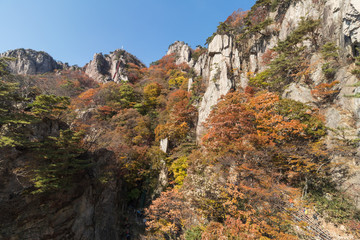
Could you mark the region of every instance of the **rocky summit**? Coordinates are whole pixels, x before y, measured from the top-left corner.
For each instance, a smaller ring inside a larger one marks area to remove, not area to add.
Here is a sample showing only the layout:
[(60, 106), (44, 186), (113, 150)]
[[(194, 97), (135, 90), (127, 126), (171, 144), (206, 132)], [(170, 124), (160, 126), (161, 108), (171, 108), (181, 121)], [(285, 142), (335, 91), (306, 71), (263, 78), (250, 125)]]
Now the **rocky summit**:
[(142, 68), (146, 66), (134, 56), (124, 50), (118, 49), (108, 54), (96, 53), (93, 58), (93, 60), (88, 63), (84, 68), (87, 75), (99, 82), (103, 82), (112, 81), (117, 82), (124, 81), (128, 81), (127, 66), (128, 62)]
[(56, 69), (62, 69), (67, 66), (60, 62), (56, 62), (49, 54), (41, 51), (37, 51), (29, 49), (18, 49), (14, 50), (10, 50), (0, 55), (2, 57), (12, 58), (8, 62), (8, 68), (11, 73), (16, 74), (22, 74), (26, 75), (27, 74), (31, 75), (38, 74), (42, 74), (47, 72), (51, 72)]

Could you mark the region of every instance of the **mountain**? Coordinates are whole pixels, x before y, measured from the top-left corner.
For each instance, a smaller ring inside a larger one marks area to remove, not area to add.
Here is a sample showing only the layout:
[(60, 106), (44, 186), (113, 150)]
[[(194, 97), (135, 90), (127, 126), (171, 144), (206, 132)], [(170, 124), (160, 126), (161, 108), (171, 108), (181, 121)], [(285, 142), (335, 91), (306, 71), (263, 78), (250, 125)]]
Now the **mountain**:
[[(83, 67), (86, 74), (98, 82), (116, 81), (116, 82), (129, 80), (128, 72), (129, 68), (128, 63), (133, 64), (140, 68), (145, 68), (144, 64), (134, 56), (124, 50), (118, 49), (108, 54), (96, 53), (92, 61), (91, 61)], [(1, 57), (10, 58), (7, 62), (8, 69), (12, 74), (33, 75), (42, 74), (52, 72), (55, 70), (68, 69), (71, 67), (61, 62), (56, 62), (48, 53), (41, 51), (37, 51), (30, 49), (17, 49), (15, 50), (10, 50), (4, 53), (0, 54)], [(130, 76), (130, 80), (132, 80), (134, 76)], [(114, 75), (116, 79), (113, 79)]]
[[(122, 49), (106, 54), (95, 54), (93, 59), (80, 70), (57, 66), (49, 55), (31, 50), (16, 50), (3, 56), (16, 58), (15, 62), (6, 60), (13, 74), (0, 70), (1, 86), (5, 90), (0, 96), (0, 234), (5, 239), (224, 239), (359, 239), (360, 180), (359, 159), (360, 14), (360, 3), (356, 0), (258, 0), (250, 11), (236, 11), (217, 27), (217, 31), (206, 40), (207, 46), (194, 49), (180, 40), (170, 45), (166, 55), (147, 68), (134, 56)], [(38, 74), (48, 72), (38, 76), (21, 76), (15, 74)]]
[(48, 54), (42, 51), (37, 51), (30, 49), (17, 49), (15, 50), (10, 50), (0, 55), (1, 57), (5, 57), (12, 58), (12, 60), (8, 62), (8, 67), (10, 72), (14, 74), (32, 74), (30, 75), (38, 74), (42, 74), (47, 72), (51, 72), (56, 69), (62, 69), (67, 66), (56, 61)]
[(95, 54), (92, 61), (85, 65), (84, 70), (85, 68), (85, 73), (95, 80), (99, 82), (103, 82), (112, 81), (117, 82), (124, 81), (128, 81), (128, 73), (127, 69), (129, 68), (128, 64), (130, 63), (142, 68), (146, 67), (143, 63), (134, 56), (124, 50), (118, 49), (108, 54), (104, 55), (100, 53)]

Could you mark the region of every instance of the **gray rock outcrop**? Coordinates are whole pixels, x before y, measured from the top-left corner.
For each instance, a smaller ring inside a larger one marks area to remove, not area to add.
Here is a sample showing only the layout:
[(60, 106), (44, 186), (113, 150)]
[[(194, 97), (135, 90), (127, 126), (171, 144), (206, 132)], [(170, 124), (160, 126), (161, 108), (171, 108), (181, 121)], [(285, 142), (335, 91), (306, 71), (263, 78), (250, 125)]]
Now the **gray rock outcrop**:
[(120, 49), (118, 49), (108, 54), (96, 53), (93, 58), (94, 59), (84, 66), (85, 73), (96, 81), (101, 82), (113, 81), (116, 82), (124, 81), (128, 81), (128, 73), (127, 69), (130, 62), (142, 68), (146, 66), (139, 60), (136, 57), (125, 51)]
[[(237, 51), (233, 43), (232, 38), (226, 35), (216, 35), (212, 41), (209, 45), (208, 52), (208, 56), (207, 60), (201, 58), (196, 64), (194, 69), (199, 69), (201, 65), (205, 65), (205, 69), (201, 70), (202, 76), (210, 80), (208, 80), (207, 88), (198, 109), (198, 115), (199, 113), (198, 121), (197, 136), (200, 137), (203, 133), (203, 123), (205, 122), (211, 111), (211, 107), (216, 104), (222, 95), (224, 95), (230, 91), (230, 89), (235, 88), (235, 84), (234, 79), (231, 79), (230, 76), (229, 71), (235, 67), (240, 67), (238, 66), (233, 66), (234, 62), (238, 62), (233, 53)], [(196, 65), (200, 65), (198, 67)]]
[[(344, 9), (343, 22), (343, 32), (345, 39), (344, 43), (345, 47), (347, 47), (354, 53), (352, 54), (357, 54), (359, 53), (357, 49), (355, 49), (360, 47), (360, 1), (356, 0), (349, 0), (346, 4)], [(341, 9), (341, 7), (337, 7), (339, 8), (333, 10)]]
[(189, 63), (191, 59), (191, 52), (192, 52), (191, 48), (187, 44), (182, 41), (176, 41), (168, 47), (167, 55), (175, 54), (176, 58), (176, 64), (187, 63)]
[(67, 66), (60, 62), (56, 62), (48, 53), (41, 51), (37, 51), (29, 49), (17, 49), (15, 50), (10, 50), (6, 52), (1, 54), (0, 57), (5, 57), (12, 58), (12, 60), (8, 61), (8, 68), (11, 73), (15, 74), (32, 75), (37, 74), (41, 74), (54, 71), (56, 69), (62, 69)]

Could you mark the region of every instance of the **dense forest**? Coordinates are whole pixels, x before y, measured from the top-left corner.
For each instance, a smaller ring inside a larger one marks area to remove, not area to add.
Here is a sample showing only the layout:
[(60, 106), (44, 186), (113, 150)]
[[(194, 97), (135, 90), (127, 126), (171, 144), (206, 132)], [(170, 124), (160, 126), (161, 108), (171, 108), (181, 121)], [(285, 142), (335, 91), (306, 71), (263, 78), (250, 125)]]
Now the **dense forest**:
[[(357, 101), (359, 94), (356, 89), (360, 86), (360, 59), (358, 45), (353, 44), (349, 51), (336, 39), (337, 33), (326, 34), (322, 27), (324, 19), (310, 14), (299, 17), (292, 27), (283, 26), (289, 10), (304, 0), (259, 0), (249, 11), (236, 11), (217, 27), (217, 31), (206, 40), (206, 45), (191, 49), (181, 41), (171, 45), (167, 55), (146, 67), (137, 60), (129, 60), (128, 53), (120, 49), (110, 54), (116, 60), (127, 59), (118, 78), (125, 74), (127, 79), (98, 81), (85, 73), (85, 67), (63, 67), (47, 73), (32, 75), (10, 73), (11, 63), (19, 60), (13, 57), (0, 57), (0, 211), (0, 235), (5, 239), (290, 239), (360, 239), (360, 215), (358, 199), (346, 191), (354, 186), (343, 184), (359, 171), (345, 162), (353, 162), (358, 166), (359, 138), (345, 126), (331, 126), (328, 112), (334, 108), (342, 114), (348, 101)], [(321, 13), (329, 3), (319, 0), (305, 0)], [(203, 122), (199, 120), (215, 91), (220, 97), (208, 108), (209, 113)], [(189, 48), (189, 60), (181, 62), (183, 52), (178, 50), (177, 45)], [(354, 111), (347, 114), (355, 126), (359, 114)], [(294, 83), (301, 97), (292, 97), (290, 90)], [(229, 83), (225, 92), (221, 92), (224, 78)], [(221, 53), (227, 60), (215, 60)], [(253, 59), (254, 55), (258, 64), (252, 69)], [(229, 40), (231, 47), (226, 48), (225, 37)], [(220, 51), (213, 50), (218, 44), (220, 40)], [(301, 100), (306, 95), (311, 101)], [(287, 32), (281, 38), (283, 27)]]

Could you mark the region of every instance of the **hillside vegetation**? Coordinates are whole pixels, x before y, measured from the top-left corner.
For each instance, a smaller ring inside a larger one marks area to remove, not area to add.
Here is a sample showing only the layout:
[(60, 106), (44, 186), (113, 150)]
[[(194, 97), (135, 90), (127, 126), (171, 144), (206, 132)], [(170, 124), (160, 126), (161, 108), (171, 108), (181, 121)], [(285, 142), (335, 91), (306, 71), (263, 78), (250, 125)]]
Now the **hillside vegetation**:
[[(189, 62), (178, 63), (179, 53), (168, 54), (148, 67), (130, 62), (122, 66), (126, 80), (97, 82), (86, 75), (82, 68), (64, 69), (38, 75), (16, 75), (8, 73), (7, 66), (14, 58), (0, 58), (0, 166), (1, 205), (0, 234), (11, 240), (12, 234), (20, 239), (24, 236), (35, 239), (121, 239), (129, 235), (151, 239), (316, 239), (332, 239), (335, 233), (353, 239), (360, 238), (360, 214), (356, 201), (343, 190), (342, 185), (352, 173), (339, 158), (357, 160), (358, 138), (348, 136), (345, 128), (330, 128), (325, 109), (340, 107), (334, 103), (340, 98), (357, 99), (358, 93), (344, 96), (340, 92), (347, 87), (357, 88), (359, 84), (348, 86), (338, 76), (340, 69), (360, 81), (359, 51), (345, 58), (338, 44), (321, 36), (321, 19), (303, 17), (287, 36), (280, 40), (277, 28), (282, 24), (287, 8), (301, 1), (277, 0), (258, 0), (250, 11), (236, 11), (218, 26), (216, 33), (207, 39), (208, 49), (202, 47), (192, 50)], [(274, 36), (278, 41), (270, 48), (264, 48), (260, 58), (262, 64), (253, 71), (249, 68), (225, 66), (226, 76), (232, 84), (228, 91), (213, 106), (205, 122), (199, 122), (200, 110), (206, 100), (206, 91), (213, 85), (215, 90), (221, 88), (222, 69), (211, 69), (208, 77), (196, 70), (197, 63), (208, 57), (211, 63), (210, 44), (219, 36), (228, 36), (245, 61), (249, 61), (252, 42), (268, 43)], [(287, 90), (293, 83), (308, 89), (312, 102), (299, 101), (287, 96)], [(61, 220), (51, 219), (50, 214), (59, 214)], [(315, 69), (319, 70), (319, 79), (314, 78)], [(80, 227), (87, 224), (92, 226), (90, 230)], [(246, 87), (241, 81), (242, 76), (247, 79)], [(204, 128), (203, 134), (197, 134), (200, 126)], [(106, 229), (100, 233), (93, 229)]]

